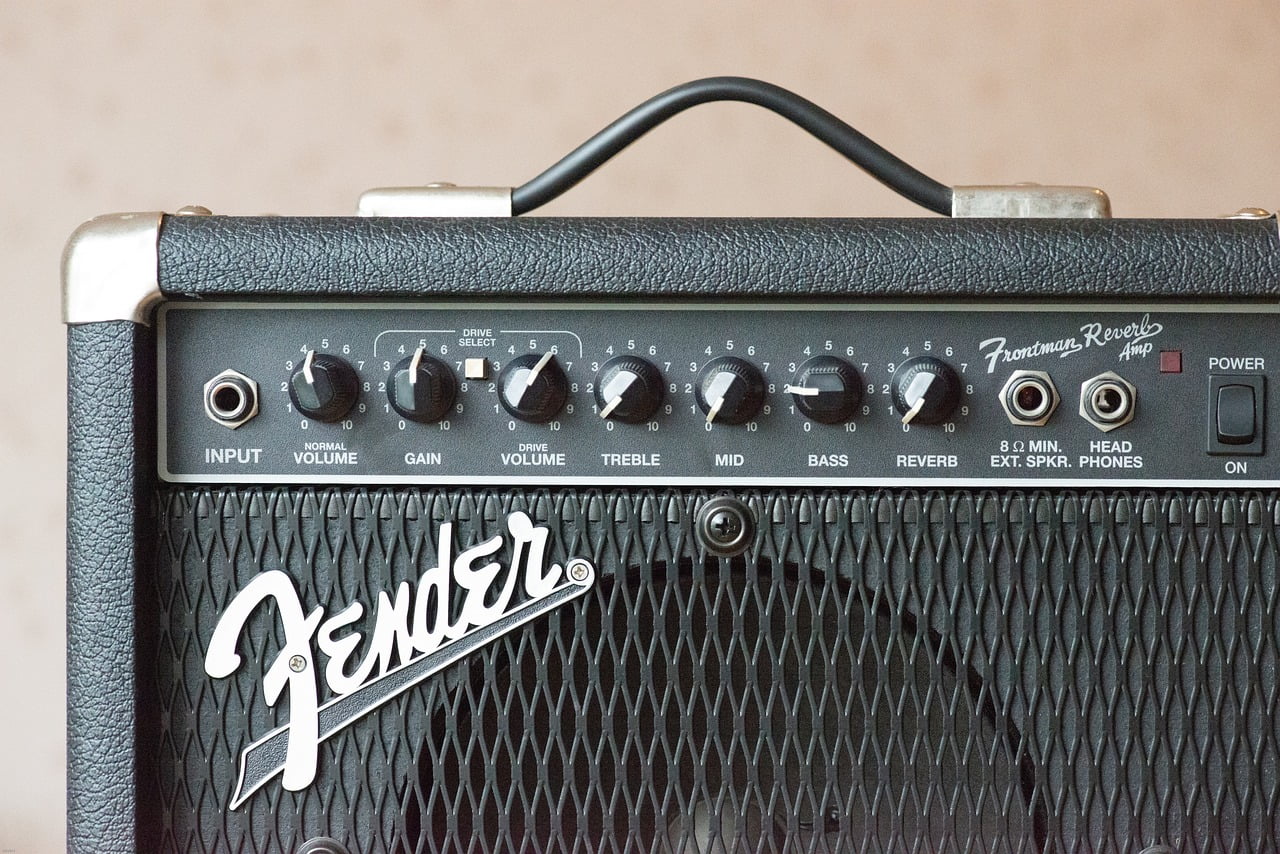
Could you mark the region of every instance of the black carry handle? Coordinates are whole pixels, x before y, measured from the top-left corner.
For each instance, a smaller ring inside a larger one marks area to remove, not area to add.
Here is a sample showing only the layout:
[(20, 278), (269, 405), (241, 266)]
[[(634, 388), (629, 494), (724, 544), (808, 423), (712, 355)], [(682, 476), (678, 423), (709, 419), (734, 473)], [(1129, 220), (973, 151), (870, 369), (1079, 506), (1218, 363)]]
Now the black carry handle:
[(831, 113), (793, 92), (760, 80), (729, 76), (706, 78), (676, 86), (635, 107), (572, 151), (557, 163), (512, 192), (512, 215), (525, 214), (557, 198), (630, 144), (671, 117), (691, 107), (714, 101), (739, 101), (764, 107), (800, 126), (901, 195), (934, 212), (950, 217), (952, 210), (952, 190), (906, 163)]

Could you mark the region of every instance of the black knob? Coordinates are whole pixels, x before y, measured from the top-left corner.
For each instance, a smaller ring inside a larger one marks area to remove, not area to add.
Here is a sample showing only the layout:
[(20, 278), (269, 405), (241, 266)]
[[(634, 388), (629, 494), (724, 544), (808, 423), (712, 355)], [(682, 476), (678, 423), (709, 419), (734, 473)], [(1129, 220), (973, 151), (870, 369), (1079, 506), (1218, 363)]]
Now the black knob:
[(764, 402), (765, 390), (764, 377), (756, 367), (747, 361), (734, 357), (718, 357), (705, 365), (699, 375), (695, 390), (696, 403), (707, 416), (707, 423), (742, 424), (752, 419), (760, 410)]
[(393, 367), (387, 386), (388, 399), (392, 408), (405, 418), (422, 423), (432, 423), (440, 420), (454, 404), (457, 392), (457, 382), (453, 373), (445, 363), (425, 354), (425, 348), (420, 347), (413, 355), (402, 360)]
[(896, 368), (892, 385), (892, 395), (894, 406), (902, 416), (902, 424), (936, 424), (944, 421), (956, 410), (960, 397), (960, 380), (954, 369), (944, 361), (931, 356), (910, 358)]
[(568, 380), (553, 354), (549, 352), (541, 355), (531, 354), (515, 357), (504, 367), (499, 378), (500, 402), (505, 410), (518, 419), (532, 423), (545, 423), (553, 419), (566, 404), (568, 393)]
[(292, 373), (289, 384), (289, 394), (295, 409), (305, 416), (324, 422), (337, 422), (346, 415), (357, 400), (359, 388), (359, 378), (352, 366), (344, 360), (336, 356), (308, 351), (301, 365)]
[(826, 424), (840, 424), (853, 419), (862, 398), (861, 379), (857, 370), (845, 360), (830, 356), (817, 356), (806, 361), (799, 367), (794, 383), (784, 388), (793, 398), (796, 408), (810, 419)]
[(613, 358), (604, 364), (596, 378), (594, 394), (600, 416), (631, 424), (646, 422), (654, 416), (662, 402), (664, 394), (662, 375), (656, 366), (644, 359), (635, 356), (626, 355)]

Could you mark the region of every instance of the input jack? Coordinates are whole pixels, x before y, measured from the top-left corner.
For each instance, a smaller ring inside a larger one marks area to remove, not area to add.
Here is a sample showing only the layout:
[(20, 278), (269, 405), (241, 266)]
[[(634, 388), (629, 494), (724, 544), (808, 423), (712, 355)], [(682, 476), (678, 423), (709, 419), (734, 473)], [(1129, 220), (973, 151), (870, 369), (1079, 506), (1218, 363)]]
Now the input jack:
[(256, 417), (259, 411), (259, 392), (257, 382), (236, 370), (225, 370), (208, 381), (203, 387), (205, 413), (212, 421), (230, 429), (236, 429)]
[(1047, 424), (1061, 401), (1050, 375), (1040, 371), (1018, 370), (1011, 375), (1001, 390), (1000, 399), (1001, 405), (1011, 423), (1018, 426), (1042, 427)]
[(1132, 421), (1136, 413), (1137, 390), (1133, 385), (1114, 372), (1106, 372), (1085, 381), (1081, 385), (1080, 416), (1103, 432), (1109, 432)]

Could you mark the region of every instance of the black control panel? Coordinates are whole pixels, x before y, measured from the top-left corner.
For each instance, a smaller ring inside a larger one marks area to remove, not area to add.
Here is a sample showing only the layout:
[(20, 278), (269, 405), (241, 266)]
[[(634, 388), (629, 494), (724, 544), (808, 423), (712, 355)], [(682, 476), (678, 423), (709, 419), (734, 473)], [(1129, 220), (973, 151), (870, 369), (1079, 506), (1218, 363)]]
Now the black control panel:
[(159, 311), (159, 470), (163, 479), (179, 482), (298, 483), (916, 485), (1277, 485), (1280, 466), (1266, 436), (1275, 410), (1267, 380), (1279, 340), (1275, 306), (995, 304), (592, 304), (202, 303), (174, 301)]

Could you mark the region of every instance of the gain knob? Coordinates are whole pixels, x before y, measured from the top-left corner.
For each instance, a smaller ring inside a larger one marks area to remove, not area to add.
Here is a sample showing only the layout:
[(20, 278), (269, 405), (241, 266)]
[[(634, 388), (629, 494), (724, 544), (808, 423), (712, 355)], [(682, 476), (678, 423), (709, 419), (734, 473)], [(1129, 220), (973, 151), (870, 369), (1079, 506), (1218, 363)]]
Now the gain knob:
[(420, 346), (413, 355), (398, 362), (393, 368), (387, 384), (388, 399), (392, 408), (405, 418), (422, 423), (431, 423), (441, 420), (453, 405), (457, 392), (457, 383), (453, 373), (445, 363), (425, 354), (425, 347)]
[(561, 410), (567, 401), (568, 393), (568, 380), (553, 353), (548, 352), (541, 355), (529, 354), (514, 358), (503, 368), (498, 381), (501, 405), (511, 415), (521, 420), (532, 423), (545, 423), (551, 421)]
[(706, 415), (706, 423), (742, 424), (752, 419), (760, 410), (764, 402), (765, 390), (764, 377), (756, 367), (747, 361), (734, 357), (719, 357), (707, 363), (699, 374), (695, 389), (696, 404)]
[(631, 424), (646, 422), (654, 416), (663, 400), (663, 378), (659, 370), (647, 360), (635, 356), (626, 355), (613, 358), (604, 364), (596, 378), (594, 394), (600, 418), (608, 418)]
[(309, 350), (300, 366), (292, 373), (288, 387), (291, 400), (296, 410), (304, 416), (323, 422), (337, 422), (346, 415), (357, 400), (359, 388), (359, 378), (352, 366), (345, 360), (329, 354), (318, 354), (313, 350)]
[(954, 369), (944, 361), (931, 356), (923, 356), (909, 359), (897, 367), (892, 381), (892, 397), (894, 406), (901, 415), (903, 424), (936, 424), (944, 421), (955, 411), (960, 399), (960, 380)]
[(845, 360), (830, 356), (817, 356), (806, 361), (799, 367), (794, 383), (784, 386), (783, 391), (792, 395), (796, 408), (808, 418), (826, 424), (839, 424), (852, 420), (862, 399), (861, 379), (856, 369)]

